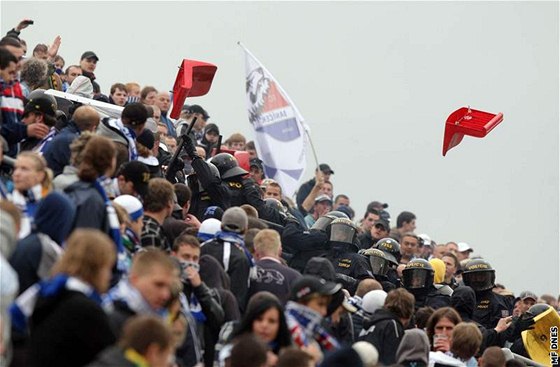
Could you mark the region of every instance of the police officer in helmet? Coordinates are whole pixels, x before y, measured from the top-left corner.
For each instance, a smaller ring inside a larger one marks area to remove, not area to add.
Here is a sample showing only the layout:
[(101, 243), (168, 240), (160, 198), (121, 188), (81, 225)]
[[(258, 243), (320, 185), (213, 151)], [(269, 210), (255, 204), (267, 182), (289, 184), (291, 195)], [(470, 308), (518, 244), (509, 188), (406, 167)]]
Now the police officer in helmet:
[(448, 287), (445, 289), (437, 289), (434, 285), (434, 271), (432, 265), (426, 260), (421, 258), (417, 258), (411, 260), (406, 266), (403, 271), (403, 286), (411, 293), (415, 296), (415, 308), (427, 307), (431, 307), (435, 309), (450, 306), (452, 290)]
[(230, 195), (231, 206), (240, 206), (244, 204), (248, 204), (254, 207), (258, 212), (260, 218), (281, 225), (285, 224), (282, 219), (277, 210), (271, 206), (266, 206), (261, 196), (261, 191), (258, 185), (250, 178), (244, 178), (249, 173), (239, 166), (237, 159), (229, 153), (220, 153), (211, 158), (211, 162), (218, 168), (222, 180), (227, 187)]
[[(400, 245), (395, 239), (387, 237), (380, 240), (372, 247), (382, 251), (390, 261), (391, 265), (388, 270), (386, 275), (388, 281), (392, 283), (397, 288), (401, 286), (401, 282), (398, 276), (397, 268), (402, 256), (400, 250)], [(392, 264), (396, 262), (395, 266)]]
[(389, 292), (389, 291), (397, 288), (396, 284), (389, 281), (388, 275), (391, 269), (394, 269), (398, 264), (393, 256), (378, 249), (374, 248), (368, 248), (370, 249), (360, 250), (359, 253), (367, 258), (369, 262), (370, 268), (374, 278), (381, 283), (382, 287), (385, 292)]
[(482, 259), (473, 259), (467, 263), (462, 274), (464, 284), (471, 287), (475, 291), (477, 304), (473, 316), (473, 320), (479, 323), (489, 329), (493, 329), (497, 324), (500, 319), (511, 315), (513, 306), (510, 303), (507, 298), (492, 291), (495, 281), (495, 271), (489, 263)]
[(195, 216), (201, 221), (207, 208), (211, 206), (217, 206), (225, 210), (230, 207), (230, 196), (227, 188), (223, 185), (218, 168), (211, 163), (207, 163), (198, 155), (191, 137), (186, 135), (182, 138), (187, 140), (184, 141), (185, 150), (191, 161), (191, 165), (195, 172), (187, 177), (187, 183), (192, 192), (191, 205), (188, 212)]
[(357, 237), (357, 227), (351, 220), (344, 218), (339, 218), (332, 221), (327, 228), (327, 233), (329, 237), (328, 244), (330, 248), (329, 252), (327, 256), (334, 265), (336, 272), (357, 280), (361, 280), (367, 278), (372, 278), (372, 274), (369, 270), (369, 266), (365, 257), (357, 253), (359, 248)]

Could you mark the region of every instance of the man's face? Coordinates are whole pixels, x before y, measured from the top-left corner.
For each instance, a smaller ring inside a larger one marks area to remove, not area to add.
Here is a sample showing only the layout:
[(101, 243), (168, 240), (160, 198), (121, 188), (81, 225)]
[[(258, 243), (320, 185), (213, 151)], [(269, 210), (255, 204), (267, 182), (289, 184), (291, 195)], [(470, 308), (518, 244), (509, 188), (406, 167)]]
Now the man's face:
[(322, 185), (321, 192), (321, 193), (326, 195), (332, 198), (333, 194), (333, 188), (331, 184), (326, 182)]
[(194, 247), (190, 245), (186, 244), (180, 246), (177, 252), (172, 252), (172, 255), (178, 259), (183, 261), (187, 261), (197, 263), (199, 262), (200, 254), (200, 248)]
[(458, 246), (457, 244), (453, 242), (449, 242), (446, 246), (447, 252), (452, 252), (450, 253), (457, 254), (458, 252)]
[(264, 177), (263, 171), (258, 167), (256, 166), (251, 166), (250, 169), (249, 173), (250, 175), (255, 181), (260, 182)]
[(402, 238), (401, 247), (401, 254), (406, 257), (411, 257), (415, 256), (418, 250), (418, 239), (415, 238), (410, 236), (405, 236)]
[(449, 280), (456, 273), (457, 269), (454, 259), (448, 256), (444, 256), (442, 259), (446, 266), (446, 271), (445, 276), (446, 280)]
[(58, 69), (63, 69), (64, 67), (64, 63), (62, 59), (57, 59), (54, 63), (55, 67)]
[(95, 58), (85, 58), (80, 61), (80, 65), (81, 69), (91, 73), (95, 72), (97, 61)]
[(155, 103), (164, 114), (168, 111), (170, 104), (170, 96), (168, 92), (161, 92), (157, 95)]
[(14, 62), (10, 62), (8, 66), (4, 69), (0, 69), (0, 76), (6, 83), (10, 83), (14, 81), (16, 79), (17, 73), (17, 64)]
[(23, 124), (28, 125), (30, 125), (34, 123), (42, 123), (43, 121), (43, 115), (38, 113), (30, 112), (22, 119)]
[(442, 259), (444, 253), (447, 252), (446, 246), (443, 245), (439, 245), (435, 247), (433, 253), (433, 257), (436, 258)]
[(281, 190), (279, 187), (268, 185), (266, 188), (264, 195), (264, 199), (271, 198), (278, 199), (276, 200), (281, 200)]
[(126, 90), (121, 90), (123, 89), (116, 88), (114, 93), (111, 96), (114, 102), (117, 106), (123, 106), (126, 104), (128, 95), (127, 94)]
[(48, 58), (48, 54), (46, 52), (40, 51), (38, 51), (33, 53), (33, 57), (39, 59), (43, 60), (47, 60)]
[(248, 149), (246, 150), (249, 154), (250, 159), (257, 158), (258, 156), (256, 150), (252, 149)]
[(362, 227), (365, 232), (369, 232), (373, 226), (374, 222), (380, 219), (379, 215), (372, 213), (367, 213), (367, 216), (363, 219), (362, 223)]
[(370, 233), (373, 239), (380, 240), (380, 239), (388, 237), (389, 233), (389, 231), (381, 224), (380, 223), (373, 225), (371, 228)]
[(531, 307), (537, 302), (531, 298), (526, 298), (520, 302), (520, 309), (521, 313), (524, 313), (528, 311), (530, 307)]
[(25, 54), (24, 48), (20, 47), (16, 47), (9, 45), (5, 45), (7, 46), (3, 46), (11, 53), (15, 56), (18, 61), (16, 68), (18, 70), (20, 69), (24, 59), (23, 58)]
[(203, 114), (199, 113), (194, 113), (193, 115), (193, 119), (195, 116), (197, 119), (193, 127), (195, 130), (199, 131), (203, 130), (207, 123), (206, 119), (204, 118)]
[(210, 131), (205, 134), (205, 136), (207, 141), (211, 143), (217, 143), (219, 139), (219, 135), (214, 131)]
[(335, 202), (333, 206), (333, 210), (336, 210), (339, 206), (343, 205), (348, 206), (350, 206), (350, 200), (344, 197), (339, 197)]
[(470, 251), (466, 251), (462, 252), (457, 252), (456, 255), (459, 261), (461, 261), (469, 258), (470, 254)]
[(175, 139), (171, 137), (166, 137), (165, 139), (165, 143), (172, 154), (173, 153), (174, 153), (177, 147), (177, 143)]
[(234, 150), (235, 151), (240, 151), (244, 150), (245, 144), (244, 142), (240, 141), (238, 142), (234, 142), (230, 143), (230, 149)]
[(173, 272), (159, 265), (155, 265), (148, 273), (140, 275), (131, 274), (130, 279), (131, 284), (137, 289), (152, 309), (156, 310), (162, 308), (170, 298), (170, 288), (175, 278)]
[(316, 214), (318, 218), (324, 215), (330, 211), (332, 206), (330, 202), (325, 200), (315, 204), (314, 207), (314, 214)]
[(415, 219), (414, 219), (409, 222), (404, 222), (402, 227), (404, 232), (414, 232), (414, 231), (416, 228), (416, 223)]
[(70, 68), (66, 77), (66, 81), (70, 84), (72, 83), (77, 76), (81, 76), (82, 75), (82, 71), (81, 68), (71, 67)]

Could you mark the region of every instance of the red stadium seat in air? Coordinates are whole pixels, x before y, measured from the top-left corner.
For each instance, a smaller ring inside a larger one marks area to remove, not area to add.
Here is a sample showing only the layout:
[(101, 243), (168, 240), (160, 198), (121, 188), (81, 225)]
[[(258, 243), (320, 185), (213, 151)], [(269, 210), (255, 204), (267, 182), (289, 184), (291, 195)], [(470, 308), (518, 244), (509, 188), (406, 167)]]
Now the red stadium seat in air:
[(174, 119), (179, 118), (182, 107), (187, 97), (194, 97), (206, 95), (210, 88), (218, 66), (209, 63), (193, 60), (184, 59), (179, 69), (173, 89), (173, 107), (170, 116)]
[(445, 156), (448, 151), (459, 144), (465, 135), (472, 136), (480, 138), (484, 137), (499, 124), (503, 121), (503, 113), (494, 114), (487, 112), (472, 109), (469, 107), (462, 107), (450, 114), (446, 122), (445, 127), (443, 147), (443, 156)]

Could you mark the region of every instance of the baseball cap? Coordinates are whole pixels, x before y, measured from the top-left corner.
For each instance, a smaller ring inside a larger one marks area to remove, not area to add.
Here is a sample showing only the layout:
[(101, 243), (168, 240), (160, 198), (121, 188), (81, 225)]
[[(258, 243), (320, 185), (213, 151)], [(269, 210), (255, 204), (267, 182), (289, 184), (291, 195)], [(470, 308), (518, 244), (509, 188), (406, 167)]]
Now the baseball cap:
[(333, 295), (337, 292), (342, 288), (341, 284), (332, 282), (328, 282), (323, 279), (313, 276), (308, 275), (304, 275), (295, 282), (292, 287), (291, 292), (291, 300), (298, 301), (305, 297), (314, 293), (321, 295)]
[(325, 201), (329, 201), (332, 205), (332, 200), (328, 195), (324, 194), (317, 196), (314, 203), (317, 203)]
[(378, 309), (382, 308), (384, 304), (387, 294), (384, 290), (373, 290), (366, 293), (363, 297), (362, 302), (362, 306), (363, 310), (371, 314), (372, 314)]
[(258, 158), (254, 158), (250, 159), (250, 167), (252, 167), (254, 166), (263, 171), (264, 171), (262, 162), (263, 161)]
[(197, 236), (197, 237), (203, 241), (206, 241), (213, 238), (218, 231), (220, 231), (221, 223), (218, 219), (212, 218), (208, 218), (201, 223)]
[(204, 131), (206, 133), (215, 132), (218, 136), (220, 133), (219, 128), (216, 124), (212, 123), (209, 123), (205, 126)]
[(230, 232), (241, 233), (248, 227), (248, 219), (247, 215), (244, 210), (239, 207), (231, 207), (224, 212), (221, 223), (221, 227), (222, 229)]
[(523, 291), (519, 296), (519, 297), (521, 300), (525, 300), (525, 299), (529, 298), (533, 299), (535, 302), (539, 299), (538, 298), (533, 292), (529, 291)]
[(186, 111), (186, 112), (190, 114), (198, 113), (202, 114), (204, 119), (207, 120), (210, 118), (210, 117), (206, 111), (201, 106), (197, 105), (190, 105)]
[(380, 219), (374, 222), (374, 226), (378, 225), (379, 224), (383, 226), (386, 231), (390, 231), (390, 226), (388, 221), (384, 219)]
[(155, 142), (155, 138), (153, 133), (149, 129), (145, 129), (137, 136), (136, 141), (144, 146), (149, 149), (153, 149)]
[(467, 252), (465, 251), (473, 252), (473, 250), (470, 246), (470, 245), (464, 242), (461, 242), (457, 244), (458, 248), (458, 252)]
[(373, 201), (368, 204), (367, 208), (368, 212), (370, 209), (378, 209), (376, 210), (384, 209), (388, 208), (389, 205), (387, 203), (383, 203), (379, 201)]
[(422, 245), (425, 246), (431, 246), (431, 238), (426, 234), (419, 234), (418, 237), (422, 242)]
[(150, 171), (148, 167), (143, 163), (138, 161), (129, 161), (131, 162), (124, 163), (121, 168), (118, 174), (124, 176), (125, 180), (132, 182), (135, 190), (141, 197), (145, 196), (148, 190), (148, 182), (150, 178)]
[(143, 216), (144, 212), (142, 204), (139, 199), (133, 196), (129, 195), (120, 195), (113, 200), (115, 203), (123, 207), (127, 212), (131, 220), (134, 221)]
[(96, 60), (97, 61), (99, 61), (99, 59), (96, 54), (92, 51), (86, 51), (81, 55), (81, 59), (80, 60), (86, 59), (90, 59), (92, 58)]
[(334, 174), (334, 171), (330, 168), (331, 167), (327, 164), (324, 163), (319, 165), (319, 168), (323, 173)]
[(51, 117), (56, 118), (56, 106), (51, 99), (43, 96), (32, 99), (25, 105), (23, 117), (27, 116), (29, 113), (34, 112), (42, 113)]

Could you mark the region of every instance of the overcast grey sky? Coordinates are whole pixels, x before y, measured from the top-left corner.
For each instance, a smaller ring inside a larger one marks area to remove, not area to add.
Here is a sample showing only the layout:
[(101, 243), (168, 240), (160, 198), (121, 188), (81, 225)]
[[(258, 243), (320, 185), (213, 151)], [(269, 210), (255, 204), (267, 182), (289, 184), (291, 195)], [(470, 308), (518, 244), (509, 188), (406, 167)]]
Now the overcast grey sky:
[[(105, 94), (113, 82), (135, 81), (161, 89), (171, 89), (180, 60), (187, 58), (211, 62), (219, 66), (210, 94), (186, 101), (203, 105), (226, 137), (236, 131), (254, 138), (247, 117), (244, 90), (244, 58), (236, 41), (241, 41), (263, 62), (295, 102), (311, 128), (311, 134), (321, 162), (328, 162), (334, 170), (334, 194), (347, 193), (358, 216), (362, 216), (367, 202), (374, 200), (387, 201), (394, 220), (402, 209), (417, 213), (417, 233), (426, 233), (438, 242), (466, 241), (497, 269), (497, 280), (517, 293), (528, 288), (538, 293), (559, 293), (559, 90), (559, 2), (287, 2), (1, 2), (1, 30), (3, 34), (25, 17), (36, 22), (22, 33), (31, 50), (37, 42), (50, 44), (57, 34), (63, 38), (60, 53), (69, 64), (78, 62), (82, 52), (93, 49), (100, 59), (96, 73)], [(441, 154), (445, 118), (454, 110), (466, 105), (489, 112), (504, 112), (504, 122), (483, 139), (467, 137), (444, 158)], [(309, 152), (307, 177), (311, 177), (312, 160)]]

